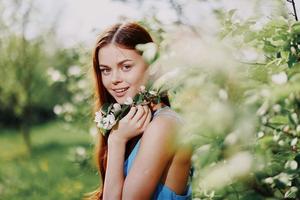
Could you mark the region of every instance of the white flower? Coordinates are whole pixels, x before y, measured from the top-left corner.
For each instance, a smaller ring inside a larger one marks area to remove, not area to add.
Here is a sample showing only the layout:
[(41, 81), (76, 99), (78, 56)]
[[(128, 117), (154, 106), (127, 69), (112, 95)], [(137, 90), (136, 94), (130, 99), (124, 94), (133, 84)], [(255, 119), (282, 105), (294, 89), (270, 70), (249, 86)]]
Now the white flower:
[(61, 105), (55, 105), (53, 109), (54, 113), (57, 115), (61, 114), (63, 111), (63, 109)]
[(98, 128), (104, 128), (104, 126), (102, 122), (98, 122), (97, 125)]
[(151, 90), (148, 92), (152, 95), (157, 95), (157, 92), (153, 90)]
[(265, 116), (264, 115), (261, 119), (262, 124), (267, 124), (268, 122), (268, 118)]
[(108, 123), (112, 123), (111, 124), (115, 122), (115, 116), (113, 114), (109, 114), (107, 117), (107, 120), (110, 122)]
[(273, 83), (280, 85), (282, 85), (286, 83), (288, 79), (287, 74), (284, 72), (280, 72), (280, 73), (272, 75), (272, 79)]
[(297, 144), (298, 140), (298, 138), (294, 138), (291, 142), (290, 144), (291, 146), (295, 146)]
[(279, 104), (275, 104), (273, 107), (274, 112), (279, 113), (281, 110), (281, 106)]
[(114, 105), (113, 103), (113, 108), (114, 112), (117, 112), (121, 110), (121, 108), (120, 104), (116, 103)]
[(273, 136), (273, 141), (275, 141), (275, 142), (279, 140), (280, 136), (279, 134)]
[(296, 52), (296, 49), (293, 45), (290, 49), (292, 54), (294, 55), (298, 52)]
[(292, 177), (286, 173), (282, 173), (284, 172), (281, 173), (275, 177), (278, 179), (278, 180), (288, 186), (291, 186), (291, 181)]
[(204, 178), (200, 181), (199, 186), (205, 190), (218, 189), (230, 184), (234, 180), (249, 174), (251, 171), (253, 163), (253, 159), (252, 155), (248, 152), (242, 152), (235, 154), (233, 157), (228, 159), (226, 163), (221, 163), (221, 162), (217, 164), (206, 174)]
[(293, 170), (296, 170), (298, 167), (298, 163), (294, 160), (290, 160), (285, 163), (285, 167), (286, 169), (289, 168)]
[(76, 149), (76, 153), (77, 155), (82, 157), (86, 156), (86, 151), (84, 147), (77, 147)]
[(63, 110), (68, 113), (72, 113), (75, 112), (75, 106), (73, 104), (66, 102), (68, 103), (65, 103), (61, 106), (63, 106)]
[(257, 136), (258, 134), (258, 138), (262, 138), (264, 136), (264, 132), (263, 131), (259, 131), (261, 132), (258, 132)]
[(277, 143), (281, 146), (285, 146), (283, 145), (285, 144), (283, 140), (281, 140)]
[(81, 73), (81, 68), (79, 66), (75, 65), (71, 66), (70, 66), (68, 70), (68, 75), (73, 76), (79, 76)]
[(48, 76), (50, 77), (53, 82), (63, 82), (67, 79), (66, 78), (60, 71), (53, 68), (49, 68), (47, 71)]
[(150, 63), (155, 59), (158, 49), (158, 47), (155, 43), (151, 42), (149, 43), (143, 44), (139, 44), (136, 46), (136, 50), (137, 49), (141, 51), (143, 51), (142, 55), (147, 62)]
[(267, 177), (269, 178), (264, 179), (264, 182), (268, 184), (273, 184), (274, 182), (273, 178), (271, 177)]
[(124, 103), (126, 105), (131, 105), (133, 103), (133, 99), (131, 97), (127, 97), (127, 98)]
[(144, 85), (142, 85), (141, 87), (140, 85), (140, 90), (141, 92), (145, 92), (145, 88), (146, 89)]
[(297, 125), (296, 130), (296, 132), (300, 133), (300, 125)]
[(290, 129), (288, 125), (287, 125), (283, 127), (283, 131), (285, 132), (289, 132)]
[(103, 121), (103, 128), (107, 130), (109, 130), (114, 126), (116, 122), (115, 120), (115, 116), (113, 114), (109, 114), (107, 117), (103, 118), (102, 123)]
[(101, 122), (103, 117), (101, 111), (99, 111), (95, 113), (95, 117), (94, 122), (100, 123)]
[(299, 121), (298, 117), (296, 113), (292, 113), (291, 116), (291, 117), (295, 123), (298, 123)]

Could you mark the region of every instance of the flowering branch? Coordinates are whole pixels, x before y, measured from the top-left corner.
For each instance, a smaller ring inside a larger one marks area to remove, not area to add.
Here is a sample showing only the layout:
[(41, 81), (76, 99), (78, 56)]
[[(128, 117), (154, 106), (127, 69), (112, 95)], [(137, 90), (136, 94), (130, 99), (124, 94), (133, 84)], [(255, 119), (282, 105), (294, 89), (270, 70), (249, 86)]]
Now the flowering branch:
[(164, 94), (163, 92), (159, 93), (158, 91), (154, 90), (146, 90), (145, 86), (141, 86), (139, 93), (132, 99), (133, 98), (128, 97), (124, 103), (125, 104), (111, 103), (106, 103), (102, 106), (100, 110), (95, 113), (95, 117), (94, 121), (96, 122), (98, 129), (99, 127), (103, 136), (108, 136), (110, 132), (110, 131), (118, 121), (124, 117), (129, 111), (132, 106), (141, 105), (148, 105), (151, 103), (158, 104), (161, 100), (161, 96), (162, 98)]

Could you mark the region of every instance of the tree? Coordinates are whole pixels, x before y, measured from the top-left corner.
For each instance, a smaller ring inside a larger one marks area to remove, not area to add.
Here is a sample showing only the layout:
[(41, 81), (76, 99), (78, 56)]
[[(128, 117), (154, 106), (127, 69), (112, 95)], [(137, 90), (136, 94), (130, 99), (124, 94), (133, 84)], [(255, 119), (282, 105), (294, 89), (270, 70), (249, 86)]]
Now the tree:
[(53, 100), (53, 96), (54, 92), (48, 89), (48, 84), (46, 81), (46, 69), (51, 57), (46, 46), (45, 37), (49, 40), (51, 39), (51, 33), (44, 32), (38, 33), (33, 36), (28, 37), (28, 32), (32, 21), (31, 20), (34, 13), (34, 0), (26, 1), (15, 1), (0, 5), (4, 8), (7, 7), (10, 15), (11, 16), (5, 19), (1, 18), (1, 44), (0, 49), (1, 53), (0, 70), (0, 74), (2, 82), (0, 86), (0, 100), (1, 104), (0, 111), (0, 117), (7, 122), (12, 123), (20, 129), (26, 145), (29, 151), (31, 150), (30, 133), (30, 129), (33, 123), (41, 116), (46, 118), (50, 116), (52, 108), (54, 103), (48, 100)]

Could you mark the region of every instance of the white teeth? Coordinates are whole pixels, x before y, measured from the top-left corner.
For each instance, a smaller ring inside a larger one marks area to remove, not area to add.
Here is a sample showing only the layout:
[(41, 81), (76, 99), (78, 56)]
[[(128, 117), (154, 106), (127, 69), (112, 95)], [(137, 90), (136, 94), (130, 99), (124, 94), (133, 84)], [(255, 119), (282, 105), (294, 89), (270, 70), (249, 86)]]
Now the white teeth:
[(119, 92), (123, 92), (127, 89), (126, 88), (124, 89), (117, 89), (114, 91)]

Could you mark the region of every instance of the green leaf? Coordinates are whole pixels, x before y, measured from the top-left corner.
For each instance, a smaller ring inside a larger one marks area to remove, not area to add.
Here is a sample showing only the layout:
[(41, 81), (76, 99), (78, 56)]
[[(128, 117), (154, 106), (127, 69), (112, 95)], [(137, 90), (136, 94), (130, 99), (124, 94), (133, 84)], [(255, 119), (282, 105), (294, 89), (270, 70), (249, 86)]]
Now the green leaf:
[(297, 22), (293, 24), (291, 28), (292, 32), (292, 33), (299, 34), (300, 34), (300, 22)]
[(273, 124), (273, 123), (276, 124), (288, 124), (289, 122), (289, 120), (287, 116), (277, 115), (275, 116), (271, 118), (270, 118), (269, 122)]
[(297, 61), (298, 57), (297, 59), (297, 56), (293, 55), (290, 55), (288, 62), (288, 67), (290, 68), (294, 66)]
[(280, 54), (282, 59), (288, 60), (289, 58), (290, 52), (288, 51), (281, 51)]
[(111, 104), (109, 103), (104, 103), (102, 107), (101, 106), (101, 110), (107, 114), (109, 110), (109, 108)]

